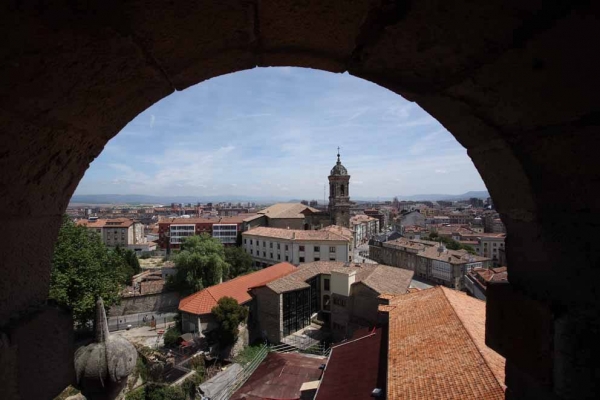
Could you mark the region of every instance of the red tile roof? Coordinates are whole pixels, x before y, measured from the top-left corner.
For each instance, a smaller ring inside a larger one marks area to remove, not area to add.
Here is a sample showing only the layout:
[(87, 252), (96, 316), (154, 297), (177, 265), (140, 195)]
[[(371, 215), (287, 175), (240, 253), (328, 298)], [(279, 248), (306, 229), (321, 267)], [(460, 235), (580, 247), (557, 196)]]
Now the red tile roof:
[(385, 391), (386, 364), (385, 343), (384, 333), (381, 328), (358, 338), (333, 347), (316, 394), (315, 400), (343, 399), (347, 400), (372, 399), (371, 394), (374, 388), (379, 388)]
[(504, 359), (485, 345), (484, 335), (485, 325), (485, 303), (460, 292), (440, 287), (434, 288), (398, 296), (386, 307), (389, 314), (389, 334), (387, 398), (400, 399), (504, 399)]
[(247, 275), (244, 275), (214, 286), (204, 289), (181, 300), (179, 304), (179, 310), (185, 312), (198, 315), (210, 314), (213, 308), (222, 297), (232, 297), (237, 300), (240, 305), (251, 300), (251, 297), (248, 292), (249, 288), (262, 285), (286, 275), (297, 268), (289, 263), (283, 262)]

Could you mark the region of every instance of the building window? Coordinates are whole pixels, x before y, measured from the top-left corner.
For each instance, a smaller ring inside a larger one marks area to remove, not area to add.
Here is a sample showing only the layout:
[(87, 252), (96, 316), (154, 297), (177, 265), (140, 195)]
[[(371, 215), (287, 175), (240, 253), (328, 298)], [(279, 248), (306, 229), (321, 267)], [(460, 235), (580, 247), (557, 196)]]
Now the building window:
[(332, 261), (336, 261), (336, 260), (335, 256), (330, 256), (329, 260)]
[(286, 254), (285, 259), (285, 261), (289, 261), (289, 258)]
[(244, 239), (244, 244), (247, 244), (247, 239)]
[(299, 246), (299, 251), (305, 251), (305, 246), (301, 245), (303, 246)]
[(314, 252), (320, 252), (320, 246), (314, 246)]
[(263, 241), (263, 247), (266, 247), (266, 241)]
[(267, 252), (263, 251), (263, 257), (266, 257), (266, 253)]
[(305, 262), (305, 258), (303, 257), (299, 257), (299, 261), (300, 263), (304, 263)]
[(271, 260), (273, 258), (273, 254), (271, 251), (270, 256)]
[(250, 250), (250, 254), (252, 255), (253, 254), (253, 250), (251, 248)]
[(324, 278), (324, 290), (326, 291), (330, 291), (330, 279), (328, 278)]
[(314, 257), (314, 261), (317, 262), (315, 261), (320, 261), (320, 258), (318, 257)]
[(280, 260), (280, 254), (277, 254), (277, 259)]
[(250, 239), (250, 245), (253, 245), (253, 239)]
[(273, 248), (273, 244), (274, 243), (270, 242), (270, 248)]
[(310, 288), (286, 293), (283, 294), (283, 302), (282, 306), (283, 310), (283, 334), (285, 336), (302, 329), (310, 324), (311, 308), (312, 303), (310, 293)]
[(278, 251), (280, 249), (280, 245), (278, 242), (277, 247)]
[(331, 253), (335, 253), (336, 252), (336, 248), (335, 246), (331, 246), (330, 245), (329, 250)]
[(288, 245), (285, 245), (285, 250), (288, 251)]

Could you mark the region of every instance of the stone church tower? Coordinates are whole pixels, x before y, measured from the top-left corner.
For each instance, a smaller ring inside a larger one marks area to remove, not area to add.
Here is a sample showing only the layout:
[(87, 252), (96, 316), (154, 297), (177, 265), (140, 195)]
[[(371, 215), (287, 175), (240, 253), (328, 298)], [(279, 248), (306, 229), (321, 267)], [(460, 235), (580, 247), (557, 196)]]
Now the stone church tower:
[(340, 226), (349, 228), (350, 222), (350, 210), (349, 183), (350, 177), (345, 167), (341, 164), (339, 151), (338, 147), (337, 161), (336, 164), (332, 169), (328, 178), (330, 186), (329, 201), (329, 211), (331, 218), (331, 223)]

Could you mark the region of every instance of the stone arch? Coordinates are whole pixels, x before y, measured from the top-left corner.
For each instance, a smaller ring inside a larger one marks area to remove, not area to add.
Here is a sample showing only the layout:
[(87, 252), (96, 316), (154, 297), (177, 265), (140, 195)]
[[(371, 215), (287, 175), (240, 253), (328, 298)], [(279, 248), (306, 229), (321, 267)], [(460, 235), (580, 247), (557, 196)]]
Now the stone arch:
[[(462, 4), (443, 1), (378, 3), (365, 1), (351, 2), (239, 1), (229, 0), (217, 2), (120, 2), (116, 1), (58, 2), (47, 8), (10, 2), (2, 6), (0, 30), (11, 40), (0, 49), (3, 64), (0, 80), (0, 202), (4, 225), (0, 238), (3, 279), (0, 284), (0, 325), (6, 333), (2, 350), (5, 397), (41, 398), (63, 387), (72, 374), (71, 341), (62, 334), (70, 324), (57, 311), (43, 307), (48, 291), (50, 258), (63, 211), (85, 170), (111, 137), (140, 112), (169, 94), (216, 76), (258, 66), (299, 66), (352, 74), (378, 84), (415, 102), (441, 122), (463, 144), (486, 184), (508, 230), (507, 255), (511, 285), (489, 295), (488, 342), (510, 359), (507, 378), (514, 393), (551, 392), (564, 397), (585, 397), (597, 390), (584, 372), (596, 368), (600, 356), (578, 361), (573, 354), (593, 348), (591, 338), (578, 333), (597, 323), (599, 304), (600, 255), (593, 250), (600, 212), (597, 150), (600, 140), (597, 133), (600, 108), (597, 94), (599, 61), (588, 55), (596, 52), (593, 39), (600, 29), (594, 16), (598, 7), (564, 0), (550, 3), (491, 1)], [(502, 318), (518, 318), (535, 327), (529, 336), (495, 324)], [(517, 304), (518, 313), (508, 311), (502, 304)], [(36, 363), (36, 373), (19, 368)], [(49, 333), (45, 326), (63, 327)]]

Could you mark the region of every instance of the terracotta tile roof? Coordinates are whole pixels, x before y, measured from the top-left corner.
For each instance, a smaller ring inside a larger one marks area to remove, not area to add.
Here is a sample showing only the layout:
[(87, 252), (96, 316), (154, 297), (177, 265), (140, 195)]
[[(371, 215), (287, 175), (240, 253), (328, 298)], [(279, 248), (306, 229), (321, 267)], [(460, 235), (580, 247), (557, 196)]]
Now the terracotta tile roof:
[(475, 277), (475, 279), (485, 286), (491, 281), (493, 282), (508, 281), (507, 271), (507, 267), (500, 267), (498, 268), (475, 268), (468, 274)]
[(324, 231), (331, 232), (344, 237), (350, 240), (353, 239), (353, 232), (351, 229), (344, 227), (336, 225), (330, 225), (328, 226), (320, 229), (320, 231)]
[(313, 213), (317, 213), (320, 211), (318, 210), (300, 203), (278, 203), (269, 207), (258, 212), (258, 214), (263, 214), (270, 218), (280, 218), (289, 219), (296, 218), (301, 219), (305, 218), (305, 212)]
[(474, 262), (480, 262), (492, 260), (489, 258), (469, 254), (466, 250), (451, 250), (444, 247), (444, 251), (440, 253), (438, 250), (440, 244), (432, 241), (418, 240), (410, 240), (405, 238), (401, 238), (391, 241), (386, 242), (382, 245), (385, 247), (397, 248), (402, 250), (406, 249), (413, 250), (421, 257), (448, 262), (452, 264), (462, 264)]
[(408, 287), (413, 277), (413, 271), (379, 264), (348, 264), (343, 262), (333, 261), (318, 261), (316, 262), (302, 264), (293, 272), (283, 277), (269, 282), (266, 286), (277, 293), (282, 293), (309, 287), (306, 281), (320, 274), (330, 274), (334, 271), (341, 272), (356, 272), (355, 279), (355, 283), (361, 282), (369, 287), (379, 293), (396, 294), (406, 293)]
[(396, 297), (393, 302), (394, 306), (389, 312), (389, 338), (387, 396), (394, 399), (504, 399), (504, 391), (501, 383), (504, 379), (504, 359), (485, 346), (484, 339), (485, 317), (485, 303), (459, 292), (440, 287), (436, 287)]
[(320, 231), (310, 230), (300, 230), (265, 227), (255, 227), (243, 233), (243, 236), (258, 236), (268, 238), (284, 239), (298, 241), (340, 241), (349, 242), (348, 238), (332, 232), (319, 230)]
[(342, 399), (347, 400), (372, 399), (371, 394), (372, 390), (378, 387), (385, 390), (386, 363), (385, 346), (382, 348), (384, 333), (381, 328), (356, 339), (332, 347), (330, 355), (314, 400)]
[(226, 217), (222, 217), (218, 223), (223, 224), (239, 224), (245, 221), (249, 218), (254, 217), (259, 215), (255, 214), (243, 213), (244, 214), (239, 214), (235, 216)]
[(85, 226), (89, 228), (102, 228), (106, 227), (111, 228), (113, 227), (118, 228), (129, 227), (137, 221), (127, 218), (116, 218), (114, 219), (99, 219), (95, 221), (83, 220), (79, 220), (75, 223), (78, 225)]
[(237, 300), (240, 305), (251, 300), (251, 297), (248, 292), (251, 287), (263, 285), (275, 279), (282, 277), (296, 269), (292, 264), (283, 262), (247, 275), (240, 276), (229, 281), (204, 289), (181, 300), (179, 304), (179, 310), (185, 312), (198, 315), (210, 314), (212, 309), (222, 297), (232, 297)]

